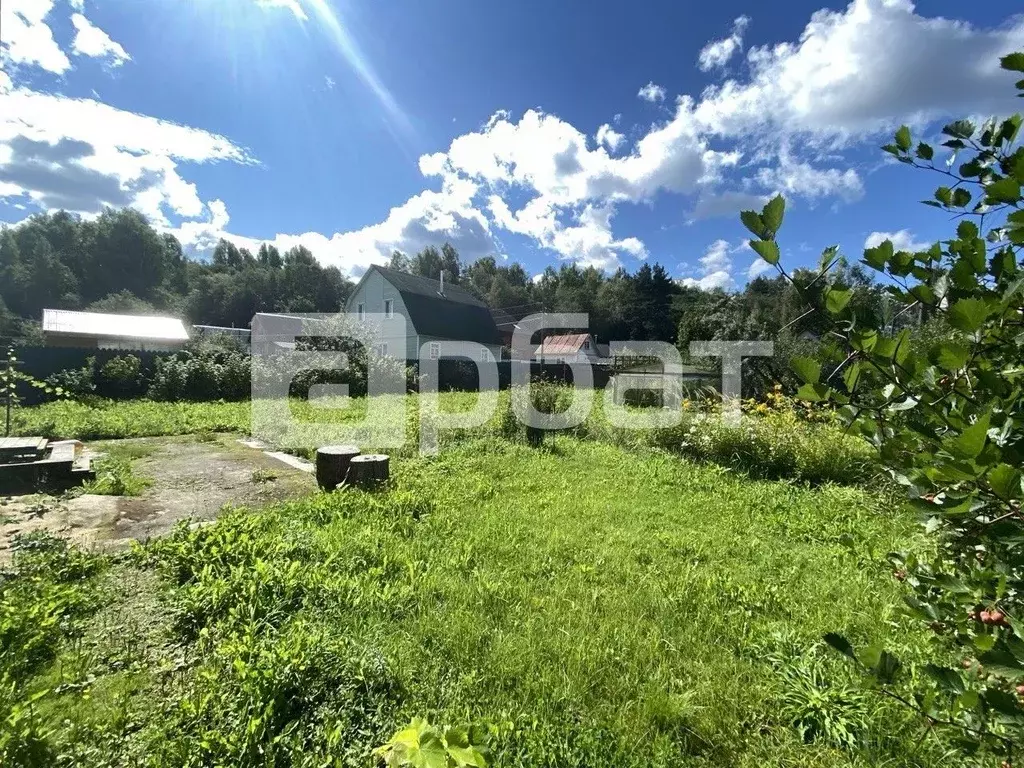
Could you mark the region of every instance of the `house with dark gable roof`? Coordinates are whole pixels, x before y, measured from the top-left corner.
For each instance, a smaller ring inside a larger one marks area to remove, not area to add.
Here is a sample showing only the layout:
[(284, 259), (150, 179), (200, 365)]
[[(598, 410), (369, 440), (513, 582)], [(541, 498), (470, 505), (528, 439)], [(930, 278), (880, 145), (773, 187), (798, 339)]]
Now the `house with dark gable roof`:
[(438, 357), (440, 341), (471, 342), (486, 347), (485, 353), (470, 344), (465, 345), (464, 356), (479, 360), (485, 354), (493, 361), (501, 358), (501, 339), (493, 317), (487, 305), (465, 290), (443, 282), (374, 265), (370, 267), (358, 282), (346, 303), (346, 311), (360, 320), (372, 316), (379, 316), (379, 354), (411, 361), (419, 359), (421, 348), (427, 344), (426, 357)]

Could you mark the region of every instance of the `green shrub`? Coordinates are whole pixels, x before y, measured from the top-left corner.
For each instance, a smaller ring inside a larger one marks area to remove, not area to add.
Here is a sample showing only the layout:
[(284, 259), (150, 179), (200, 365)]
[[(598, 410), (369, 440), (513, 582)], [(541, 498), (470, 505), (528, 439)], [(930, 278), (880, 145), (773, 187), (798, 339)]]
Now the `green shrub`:
[[(886, 275), (889, 293), (905, 311), (914, 310), (934, 321), (916, 334), (862, 314), (851, 305), (852, 289), (830, 273), (838, 258), (836, 246), (824, 250), (816, 291), (802, 290), (803, 297), (824, 319), (831, 335), (840, 340), (824, 360), (797, 357), (792, 366), (803, 382), (798, 397), (840, 405), (851, 428), (872, 441), (887, 472), (902, 486), (933, 538), (927, 549), (890, 555), (895, 578), (911, 587), (905, 602), (932, 644), (935, 660), (922, 668), (883, 642), (853, 642), (834, 632), (824, 639), (866, 673), (869, 683), (920, 716), (929, 729), (939, 725), (952, 731), (956, 751), (973, 764), (1011, 764), (1024, 743), (1024, 538), (1022, 467), (1024, 463), (1024, 334), (1020, 334), (1024, 312), (1024, 249), (1024, 147), (1019, 144), (1022, 115), (982, 123), (959, 119), (943, 128), (944, 146), (954, 152), (948, 163), (935, 159), (936, 149), (923, 141), (915, 144), (910, 128), (902, 126), (883, 150), (904, 164), (945, 174), (952, 186), (939, 186), (927, 204), (951, 214), (957, 222), (954, 235), (918, 252), (897, 251), (890, 239), (864, 251), (864, 264)], [(756, 238), (749, 245), (796, 286), (797, 282), (779, 265), (780, 251), (776, 238), (784, 218), (785, 202), (779, 195), (758, 212), (745, 210), (740, 218)], [(1004, 70), (1024, 73), (1024, 52), (1001, 58)], [(1024, 79), (1016, 85), (1024, 96)]]
[(144, 392), (144, 380), (142, 374), (141, 360), (136, 355), (125, 355), (112, 358), (103, 365), (96, 377), (97, 387), (100, 394), (119, 399), (137, 397)]
[(150, 486), (151, 481), (135, 474), (130, 460), (119, 458), (106, 458), (97, 462), (95, 469), (95, 478), (83, 484), (83, 489), (86, 493), (99, 495), (116, 496), (139, 496)]

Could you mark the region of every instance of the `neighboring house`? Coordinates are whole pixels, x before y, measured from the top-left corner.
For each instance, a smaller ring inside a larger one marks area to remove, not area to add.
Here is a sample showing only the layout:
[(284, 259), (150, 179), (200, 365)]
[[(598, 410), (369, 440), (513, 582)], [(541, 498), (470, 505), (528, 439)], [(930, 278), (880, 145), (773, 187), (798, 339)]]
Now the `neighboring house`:
[(504, 347), (511, 347), (516, 325), (518, 321), (517, 317), (504, 309), (491, 309), (491, 314), (497, 328), (501, 342)]
[[(421, 348), (427, 344), (426, 356), (436, 358), (440, 352), (438, 341), (473, 342), (485, 346), (487, 359), (501, 359), (501, 339), (493, 317), (486, 304), (465, 290), (442, 282), (374, 265), (367, 270), (355, 287), (346, 304), (347, 311), (361, 321), (371, 316), (379, 316), (378, 354), (411, 361), (419, 359)], [(481, 359), (480, 351), (466, 343), (464, 355), (472, 359)]]
[(180, 348), (189, 341), (189, 335), (182, 320), (172, 317), (123, 315), (51, 309), (43, 309), (42, 328), (45, 344), (52, 347), (73, 347), (95, 349), (150, 351), (172, 351)]
[(609, 344), (598, 344), (593, 336), (588, 333), (577, 333), (548, 336), (534, 351), (534, 361), (545, 363), (588, 362), (594, 364), (609, 364)]
[(314, 330), (315, 323), (302, 316), (277, 313), (256, 313), (251, 324), (250, 347), (252, 355), (264, 355), (290, 351), (294, 351), (296, 338), (308, 335)]
[(512, 307), (490, 309), (504, 347), (512, 348), (514, 334), (521, 319), (529, 315), (543, 311), (542, 304), (534, 302)]

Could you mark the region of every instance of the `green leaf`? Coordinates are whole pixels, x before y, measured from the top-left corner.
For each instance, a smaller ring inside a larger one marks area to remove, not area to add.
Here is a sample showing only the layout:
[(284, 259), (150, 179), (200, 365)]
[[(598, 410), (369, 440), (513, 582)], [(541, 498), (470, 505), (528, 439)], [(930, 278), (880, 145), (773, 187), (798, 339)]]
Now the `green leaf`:
[(1000, 128), (1000, 139), (1007, 142), (1013, 142), (1017, 136), (1022, 122), (1022, 118), (1020, 114), (1016, 114), (1011, 117), (1004, 120)]
[(1024, 52), (1016, 52), (1003, 56), (1000, 60), (1001, 68), (1011, 71), (1024, 72)]
[(797, 390), (796, 397), (799, 399), (811, 402), (820, 402), (828, 399), (831, 390), (828, 386), (818, 383), (805, 383)]
[(827, 292), (825, 297), (826, 301), (826, 309), (831, 314), (839, 314), (844, 310), (852, 297), (852, 291), (845, 289), (830, 288)]
[(950, 443), (951, 450), (957, 457), (965, 459), (972, 459), (978, 456), (984, 447), (990, 422), (990, 415), (986, 412), (972, 425), (967, 428)]
[(846, 638), (841, 635), (834, 633), (828, 633), (823, 636), (823, 640), (831, 647), (837, 651), (853, 660), (858, 660), (853, 647)]
[(987, 477), (989, 484), (996, 495), (1007, 501), (1020, 498), (1021, 494), (1021, 473), (1018, 469), (1002, 462), (991, 470)]
[(914, 297), (925, 305), (934, 305), (936, 302), (934, 292), (931, 287), (925, 284), (919, 284), (912, 287), (909, 292)]
[(931, 350), (930, 358), (934, 364), (950, 372), (956, 372), (963, 368), (969, 357), (970, 353), (969, 349), (965, 346), (956, 342), (943, 342)]
[(791, 363), (793, 369), (803, 382), (810, 384), (817, 383), (820, 379), (821, 365), (815, 360), (808, 357), (795, 357)]
[(1024, 666), (1008, 649), (1004, 642), (1000, 646), (979, 655), (979, 661), (991, 672), (1012, 680), (1017, 680), (1024, 677)]
[(922, 142), (918, 144), (916, 153), (918, 158), (928, 161), (932, 160), (934, 153), (933, 148), (929, 145)]
[(942, 186), (937, 188), (934, 195), (937, 200), (945, 206), (949, 206), (952, 201), (952, 190), (948, 187)]
[(990, 311), (988, 305), (979, 298), (968, 298), (959, 300), (951, 305), (948, 314), (949, 323), (956, 329), (971, 333), (980, 328), (988, 316)]
[(873, 671), (879, 681), (884, 684), (893, 682), (897, 673), (901, 667), (899, 660), (887, 650), (883, 650), (880, 654), (878, 662)]
[(764, 238), (766, 234), (766, 228), (761, 216), (754, 211), (747, 210), (741, 212), (740, 216), (742, 223), (746, 226), (748, 230), (758, 238)]
[(961, 694), (965, 690), (961, 674), (957, 671), (951, 669), (940, 667), (934, 664), (927, 664), (925, 668), (928, 674), (939, 683), (939, 686), (946, 692)]
[(777, 233), (781, 227), (783, 222), (785, 210), (785, 203), (784, 199), (781, 195), (777, 195), (764, 206), (761, 216), (764, 225), (773, 233)]
[(864, 260), (868, 265), (877, 270), (884, 269), (886, 262), (892, 258), (894, 253), (894, 248), (892, 242), (888, 239), (874, 247), (865, 249), (864, 254)]
[(1014, 717), (1018, 717), (1021, 713), (1020, 707), (1014, 697), (1010, 694), (1004, 691), (996, 689), (987, 689), (982, 696), (983, 700), (989, 709), (993, 710), (1002, 714)]
[(874, 348), (878, 338), (878, 332), (872, 329), (856, 329), (850, 336), (850, 341), (851, 345), (855, 350), (869, 352)]
[(765, 261), (773, 266), (777, 264), (780, 258), (780, 254), (778, 246), (774, 241), (764, 240), (751, 240), (749, 244), (754, 251)]
[(860, 361), (855, 361), (846, 368), (843, 374), (843, 380), (848, 392), (854, 392), (860, 377), (862, 365)]
[(986, 202), (991, 204), (1008, 203), (1014, 203), (1020, 200), (1021, 194), (1020, 183), (1015, 179), (1007, 177), (991, 183), (984, 188), (986, 196)]
[(448, 764), (448, 758), (446, 749), (440, 738), (435, 732), (431, 730), (422, 735), (419, 748), (424, 761), (423, 764), (424, 768), (447, 768)]
[(910, 150), (912, 143), (911, 133), (909, 129), (906, 125), (902, 125), (895, 133), (895, 142), (899, 149), (905, 152)]
[(960, 207), (966, 207), (970, 204), (972, 197), (969, 191), (963, 188), (958, 188), (953, 191), (952, 200), (953, 206)]
[(949, 124), (942, 129), (942, 133), (959, 139), (969, 138), (975, 133), (975, 127), (973, 123), (968, 120), (958, 120)]
[(967, 240), (972, 240), (978, 237), (979, 231), (977, 226), (974, 222), (967, 220), (962, 220), (957, 227), (957, 234), (959, 238)]

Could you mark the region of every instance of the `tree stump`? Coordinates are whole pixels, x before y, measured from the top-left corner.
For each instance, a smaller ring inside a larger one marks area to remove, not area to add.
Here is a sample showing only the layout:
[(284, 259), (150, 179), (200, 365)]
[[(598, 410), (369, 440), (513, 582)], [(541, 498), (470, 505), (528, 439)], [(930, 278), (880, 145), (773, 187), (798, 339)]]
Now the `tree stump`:
[(353, 457), (349, 465), (347, 476), (345, 480), (346, 484), (366, 490), (372, 490), (384, 484), (389, 478), (389, 456), (369, 454)]
[(338, 485), (345, 481), (351, 461), (360, 454), (359, 447), (352, 445), (333, 445), (319, 448), (316, 452), (316, 478), (319, 486), (328, 491), (334, 490)]

